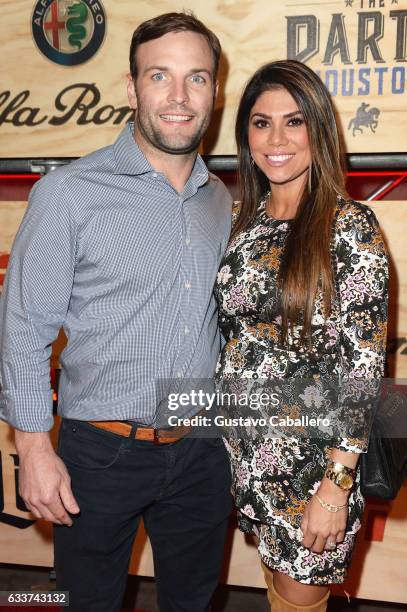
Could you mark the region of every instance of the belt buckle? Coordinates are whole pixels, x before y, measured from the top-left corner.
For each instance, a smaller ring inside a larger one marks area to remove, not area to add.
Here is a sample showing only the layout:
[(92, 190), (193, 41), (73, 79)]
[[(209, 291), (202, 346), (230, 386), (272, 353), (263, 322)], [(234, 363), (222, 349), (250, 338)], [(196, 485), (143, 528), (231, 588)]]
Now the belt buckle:
[(169, 435), (165, 436), (165, 432), (163, 437), (166, 437), (166, 439), (170, 438), (170, 441), (164, 442), (161, 441), (161, 437), (159, 434), (160, 429), (155, 429), (154, 427), (154, 444), (159, 445), (172, 443), (178, 440), (180, 438), (174, 436), (171, 440), (172, 437), (170, 432)]

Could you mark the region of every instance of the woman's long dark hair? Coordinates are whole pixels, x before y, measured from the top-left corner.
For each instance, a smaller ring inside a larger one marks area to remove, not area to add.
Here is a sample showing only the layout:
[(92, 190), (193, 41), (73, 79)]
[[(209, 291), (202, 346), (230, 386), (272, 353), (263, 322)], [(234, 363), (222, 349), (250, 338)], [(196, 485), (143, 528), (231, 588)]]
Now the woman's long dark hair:
[(235, 134), (237, 143), (240, 196), (240, 209), (232, 234), (232, 238), (246, 228), (255, 217), (259, 203), (270, 192), (270, 183), (261, 170), (252, 162), (248, 139), (250, 113), (256, 101), (262, 93), (277, 88), (285, 88), (295, 100), (303, 116), (307, 129), (312, 162), (308, 184), (304, 189), (286, 244), (280, 275), (282, 314), (282, 341), (286, 342), (289, 329), (296, 325), (302, 325), (302, 342), (309, 342), (311, 333), (311, 323), (317, 291), (321, 289), (323, 293), (325, 314), (330, 312), (334, 289), (330, 251), (333, 220), (337, 204), (337, 194), (346, 197), (344, 173), (344, 159), (342, 151), (340, 133), (330, 95), (319, 77), (308, 66), (293, 60), (271, 62), (260, 68), (253, 76), (245, 87), (238, 109)]

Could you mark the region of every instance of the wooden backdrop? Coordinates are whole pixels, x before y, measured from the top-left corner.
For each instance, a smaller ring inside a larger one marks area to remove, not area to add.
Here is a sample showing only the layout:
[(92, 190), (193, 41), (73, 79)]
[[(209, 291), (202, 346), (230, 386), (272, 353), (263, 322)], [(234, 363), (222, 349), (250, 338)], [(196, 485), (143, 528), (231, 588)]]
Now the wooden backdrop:
[[(234, 154), (233, 129), (236, 105), (245, 82), (261, 64), (288, 56), (300, 59), (320, 73), (334, 97), (342, 120), (349, 152), (386, 152), (403, 151), (407, 140), (406, 101), (406, 0), (315, 0), (311, 2), (256, 0), (119, 0), (99, 0), (105, 9), (106, 31), (104, 42), (95, 55), (85, 63), (74, 66), (62, 66), (51, 61), (38, 50), (32, 35), (32, 15), (36, 0), (1, 0), (2, 60), (0, 64), (0, 157), (78, 156), (111, 142), (129, 114), (126, 113), (125, 76), (128, 71), (128, 49), (132, 32), (140, 22), (164, 12), (190, 9), (219, 35), (224, 51), (220, 74), (221, 87), (211, 130), (204, 142), (204, 152), (215, 154)], [(59, 21), (66, 19), (66, 10), (75, 0), (59, 0)], [(55, 101), (64, 90), (58, 109)], [(52, 0), (43, 0), (45, 7)]]
[[(363, 527), (360, 533), (350, 576), (344, 587), (335, 588), (335, 593), (343, 595), (345, 591), (353, 596), (370, 599), (407, 603), (407, 585), (405, 559), (407, 555), (407, 486), (404, 486), (395, 502), (370, 502), (367, 507)], [(53, 566), (51, 526), (43, 521), (32, 521), (30, 514), (24, 511), (17, 495), (18, 462), (12, 440), (12, 430), (4, 423), (0, 422), (0, 562), (45, 566)], [(407, 202), (386, 202), (373, 203), (372, 207), (377, 215), (386, 238), (392, 258), (391, 317), (391, 340), (407, 338), (407, 259), (405, 245), (405, 220), (407, 216)], [(263, 578), (257, 562), (257, 553), (254, 545), (236, 529), (231, 527), (229, 536), (222, 580), (231, 584), (246, 586), (264, 586)], [(7, 266), (7, 259), (13, 237), (26, 207), (26, 202), (0, 202), (0, 269)], [(151, 550), (144, 531), (140, 530), (133, 551), (131, 572), (149, 576), (153, 575)], [(407, 359), (406, 342), (399, 342), (398, 348), (392, 356), (392, 375), (402, 379), (407, 377)]]
[[(220, 73), (221, 86), (211, 129), (203, 145), (203, 152), (214, 154), (234, 154), (233, 128), (236, 105), (245, 82), (258, 66), (266, 62), (287, 57), (296, 57), (318, 71), (332, 93), (341, 118), (349, 152), (404, 152), (407, 140), (406, 97), (406, 0), (315, 0), (311, 2), (256, 0), (173, 0), (102, 0), (106, 18), (106, 38), (96, 54), (85, 63), (77, 66), (60, 66), (43, 56), (34, 43), (32, 33), (33, 0), (2, 0), (2, 61), (0, 65), (0, 157), (48, 157), (79, 156), (112, 142), (128, 116), (125, 83), (129, 42), (133, 30), (141, 21), (167, 11), (190, 9), (219, 35), (224, 51)], [(407, 584), (404, 559), (407, 553), (407, 490), (405, 486), (393, 503), (370, 502), (368, 506), (349, 580), (338, 592), (374, 599), (407, 603)], [(0, 562), (52, 566), (51, 526), (41, 521), (32, 521), (17, 494), (18, 463), (9, 426), (0, 422)], [(392, 344), (391, 363), (393, 377), (407, 378), (407, 269), (404, 226), (407, 215), (407, 202), (381, 202), (373, 205), (385, 234), (392, 254), (392, 279), (390, 340)], [(231, 527), (223, 579), (235, 585), (264, 586), (255, 548), (235, 529)], [(5, 271), (12, 240), (26, 206), (26, 202), (0, 202), (0, 286)], [(151, 551), (145, 535), (141, 530), (134, 548), (131, 572), (152, 575)], [(74, 0), (59, 0), (60, 20)]]

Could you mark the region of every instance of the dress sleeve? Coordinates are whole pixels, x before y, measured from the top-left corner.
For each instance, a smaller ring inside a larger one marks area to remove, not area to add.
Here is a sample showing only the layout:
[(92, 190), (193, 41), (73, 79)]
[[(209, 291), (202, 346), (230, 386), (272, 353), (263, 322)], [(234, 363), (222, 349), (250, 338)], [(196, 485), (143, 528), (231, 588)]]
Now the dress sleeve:
[[(356, 453), (367, 452), (370, 417), (365, 411), (373, 411), (380, 389), (380, 380), (384, 373), (386, 341), (388, 289), (388, 258), (385, 245), (374, 213), (368, 207), (355, 202), (345, 204), (338, 216), (336, 226), (334, 243), (336, 262), (336, 284), (339, 294), (340, 316), (341, 390), (341, 411), (347, 425), (345, 436), (339, 440), (338, 449)], [(363, 431), (364, 434), (352, 436), (351, 431)]]

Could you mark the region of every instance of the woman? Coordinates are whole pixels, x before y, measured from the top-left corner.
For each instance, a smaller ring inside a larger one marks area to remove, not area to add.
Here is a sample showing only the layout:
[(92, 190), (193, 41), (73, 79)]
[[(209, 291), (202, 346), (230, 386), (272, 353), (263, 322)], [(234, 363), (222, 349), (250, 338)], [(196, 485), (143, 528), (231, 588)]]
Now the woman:
[[(219, 271), (216, 290), (220, 311), (220, 323), (226, 342), (218, 364), (217, 377), (220, 384), (229, 379), (295, 379), (324, 380), (324, 376), (343, 381), (377, 380), (382, 376), (385, 346), (388, 260), (375, 216), (367, 207), (346, 198), (339, 132), (330, 96), (317, 75), (302, 63), (287, 60), (270, 63), (257, 71), (246, 86), (238, 110), (236, 129), (241, 194), (230, 242)], [(365, 504), (359, 489), (358, 456), (368, 448), (366, 436), (352, 437), (345, 432), (334, 440), (296, 436), (228, 439), (226, 443), (231, 457), (234, 480), (234, 491), (241, 529), (256, 536), (273, 612), (326, 609), (330, 583), (343, 583)], [(353, 406), (345, 406), (345, 418), (360, 419)], [(355, 402), (357, 411), (365, 404)]]

